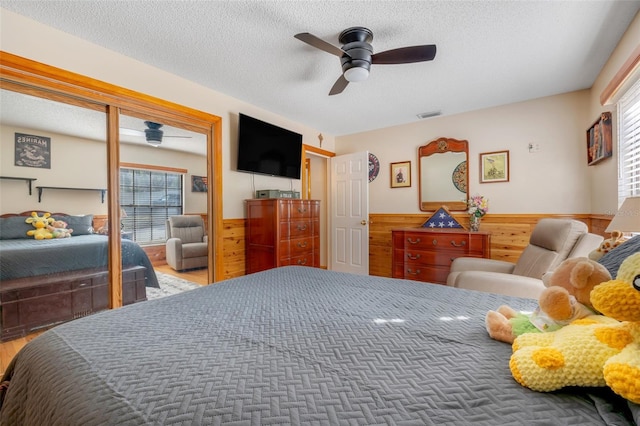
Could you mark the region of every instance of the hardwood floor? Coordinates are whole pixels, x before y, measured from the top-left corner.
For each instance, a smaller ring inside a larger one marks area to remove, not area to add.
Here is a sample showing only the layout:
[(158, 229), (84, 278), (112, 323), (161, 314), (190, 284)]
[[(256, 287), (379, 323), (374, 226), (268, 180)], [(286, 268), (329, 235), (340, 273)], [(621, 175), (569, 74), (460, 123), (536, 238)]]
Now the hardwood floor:
[[(24, 337), (15, 339), (4, 343), (0, 343), (0, 377), (4, 372), (10, 362), (22, 347), (46, 330), (42, 330), (28, 335)], [(207, 269), (203, 269), (191, 270), (183, 272), (177, 272), (167, 265), (157, 265), (153, 267), (157, 271), (175, 276), (201, 285), (205, 285), (208, 284), (207, 273)]]

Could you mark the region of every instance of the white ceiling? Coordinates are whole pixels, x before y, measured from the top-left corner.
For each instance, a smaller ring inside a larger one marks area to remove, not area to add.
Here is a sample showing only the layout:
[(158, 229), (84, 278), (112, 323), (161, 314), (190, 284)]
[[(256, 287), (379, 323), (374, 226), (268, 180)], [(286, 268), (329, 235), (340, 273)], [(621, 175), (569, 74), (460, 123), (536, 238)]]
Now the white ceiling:
[[(336, 136), (418, 121), (416, 114), (435, 111), (448, 115), (583, 89), (590, 87), (629, 24), (640, 8), (640, 1), (212, 1), (49, 1), (1, 0), (2, 7), (275, 113)], [(353, 26), (365, 26), (372, 30), (374, 52), (412, 45), (437, 44), (437, 54), (433, 62), (398, 65), (373, 65), (370, 77), (364, 82), (350, 84), (342, 94), (329, 97), (328, 93), (341, 71), (339, 58), (306, 45), (293, 37), (296, 33), (309, 32), (335, 45), (340, 31)]]

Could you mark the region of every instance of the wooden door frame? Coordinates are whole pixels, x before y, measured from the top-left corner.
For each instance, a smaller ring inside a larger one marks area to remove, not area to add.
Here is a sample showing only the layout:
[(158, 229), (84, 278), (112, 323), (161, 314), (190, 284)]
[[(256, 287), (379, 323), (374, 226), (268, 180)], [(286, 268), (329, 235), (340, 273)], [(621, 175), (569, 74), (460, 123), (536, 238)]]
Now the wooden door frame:
[[(223, 259), (222, 176), (222, 118), (217, 116), (114, 85), (88, 77), (5, 52), (0, 50), (0, 88), (72, 104), (105, 112), (107, 117), (108, 216), (115, 219), (109, 221), (110, 234), (119, 235), (120, 212), (119, 205), (119, 115), (122, 110), (130, 111), (155, 117), (173, 125), (178, 125), (207, 135), (207, 172), (210, 189), (207, 193), (207, 213), (208, 229), (212, 230), (213, 238), (209, 238), (208, 254), (209, 258), (208, 282), (223, 280)], [(121, 249), (119, 241), (109, 238), (110, 299), (112, 308), (122, 306)]]

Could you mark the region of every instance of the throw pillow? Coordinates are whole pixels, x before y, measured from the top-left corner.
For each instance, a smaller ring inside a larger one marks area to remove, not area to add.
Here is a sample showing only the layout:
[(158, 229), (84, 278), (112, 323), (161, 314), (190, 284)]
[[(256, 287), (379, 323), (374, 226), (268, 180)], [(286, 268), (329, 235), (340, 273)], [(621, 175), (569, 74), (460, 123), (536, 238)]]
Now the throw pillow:
[(27, 238), (27, 232), (33, 229), (32, 225), (25, 222), (26, 216), (15, 216), (13, 217), (0, 218), (0, 239), (4, 240), (13, 239), (23, 239)]
[(635, 253), (640, 252), (640, 235), (636, 235), (618, 246), (604, 255), (598, 262), (607, 268), (613, 277), (617, 276), (618, 270), (622, 262), (628, 257)]
[(67, 229), (73, 229), (72, 237), (82, 235), (89, 235), (94, 233), (92, 225), (93, 219), (93, 215), (70, 215), (66, 216), (55, 216), (55, 220), (61, 220), (67, 223)]

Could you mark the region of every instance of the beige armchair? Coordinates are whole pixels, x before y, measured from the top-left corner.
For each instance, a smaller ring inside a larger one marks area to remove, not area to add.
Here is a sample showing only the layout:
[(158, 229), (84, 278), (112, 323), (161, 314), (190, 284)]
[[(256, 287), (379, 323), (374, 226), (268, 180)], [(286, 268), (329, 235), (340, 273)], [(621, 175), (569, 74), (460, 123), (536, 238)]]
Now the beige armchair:
[(603, 240), (603, 237), (588, 233), (588, 228), (584, 223), (576, 220), (568, 219), (544, 218), (537, 223), (530, 237), (529, 244), (524, 250), (516, 263), (490, 259), (464, 257), (455, 259), (452, 263), (451, 270), (447, 280), (447, 285), (455, 287), (528, 298), (537, 298), (545, 287), (542, 280), (544, 274), (554, 270), (565, 259), (575, 257), (586, 257), (589, 252), (597, 248)]
[(166, 261), (172, 268), (178, 271), (208, 266), (208, 247), (203, 218), (196, 215), (182, 215), (180, 216), (172, 216), (166, 222)]

